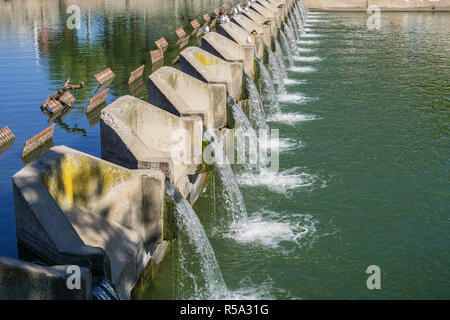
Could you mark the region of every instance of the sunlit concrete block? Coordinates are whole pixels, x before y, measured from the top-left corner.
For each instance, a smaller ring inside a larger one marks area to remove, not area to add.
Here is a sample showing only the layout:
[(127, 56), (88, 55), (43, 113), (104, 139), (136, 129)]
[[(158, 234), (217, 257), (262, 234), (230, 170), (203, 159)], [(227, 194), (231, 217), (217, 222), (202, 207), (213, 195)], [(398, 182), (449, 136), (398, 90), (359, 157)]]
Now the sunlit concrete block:
[(163, 67), (149, 76), (149, 103), (154, 105), (177, 116), (183, 117), (190, 116), (198, 116), (203, 120), (203, 124), (206, 129), (218, 129), (226, 126), (227, 122), (226, 105), (226, 84), (212, 84), (206, 83), (174, 68), (170, 67)]
[(146, 245), (162, 242), (163, 229), (164, 174), (157, 170), (130, 170), (64, 146), (54, 147), (17, 173), (13, 177), (17, 237), (20, 244), (50, 264), (65, 264), (76, 265), (88, 268), (95, 277), (104, 277), (112, 281), (121, 297), (128, 298), (130, 292), (151, 256), (145, 249)]
[(236, 100), (240, 100), (242, 91), (243, 71), (243, 65), (240, 63), (228, 62), (198, 47), (189, 47), (180, 53), (180, 70), (198, 79), (211, 84), (226, 84), (228, 94)]
[(202, 163), (202, 141), (203, 123), (200, 117), (194, 116), (180, 117), (132, 96), (123, 96), (102, 110), (101, 117), (101, 146), (102, 158), (130, 169), (160, 169), (184, 195), (188, 196), (190, 185), (187, 175), (197, 173)]
[[(231, 22), (221, 24), (218, 28), (218, 33), (239, 44), (242, 46), (253, 46), (255, 51), (255, 56), (262, 61), (264, 53), (264, 40), (262, 35), (258, 34), (255, 35), (244, 29), (238, 25)], [(249, 36), (251, 40), (250, 45), (248, 41)]]
[(279, 13), (278, 10), (274, 11), (271, 9), (265, 7), (259, 3), (257, 2), (256, 2), (251, 5), (251, 9), (257, 12), (265, 17), (265, 18), (270, 19), (272, 19), (276, 24), (278, 28), (281, 24), (281, 18)]
[(254, 73), (254, 67), (255, 47), (247, 45), (241, 45), (229, 39), (224, 36), (214, 32), (210, 32), (202, 37), (202, 49), (203, 49), (219, 57), (220, 58), (229, 62), (235, 62), (242, 63), (244, 68), (244, 72), (253, 79)]
[(271, 39), (272, 33), (270, 24), (261, 24), (252, 20), (247, 17), (243, 15), (238, 15), (233, 17), (231, 21), (249, 32), (253, 32), (254, 31), (258, 34), (262, 35), (264, 40), (264, 44), (268, 46), (269, 47), (271, 47)]

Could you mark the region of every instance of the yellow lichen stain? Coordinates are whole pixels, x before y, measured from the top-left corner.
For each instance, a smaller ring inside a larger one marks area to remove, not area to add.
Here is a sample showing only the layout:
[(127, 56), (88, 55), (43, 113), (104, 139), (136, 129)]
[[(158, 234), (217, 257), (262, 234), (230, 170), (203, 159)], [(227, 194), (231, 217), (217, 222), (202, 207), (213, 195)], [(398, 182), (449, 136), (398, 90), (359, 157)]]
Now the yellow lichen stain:
[(41, 176), (43, 183), (60, 207), (65, 208), (70, 208), (77, 204), (88, 208), (90, 202), (105, 196), (111, 188), (118, 184), (131, 179), (131, 174), (126, 170), (118, 170), (117, 168), (101, 162), (96, 162), (89, 158), (64, 156), (50, 167)]
[(201, 63), (206, 66), (210, 66), (214, 64), (215, 61), (214, 60), (212, 57), (208, 57), (203, 54), (199, 52), (196, 52), (194, 55), (195, 58)]

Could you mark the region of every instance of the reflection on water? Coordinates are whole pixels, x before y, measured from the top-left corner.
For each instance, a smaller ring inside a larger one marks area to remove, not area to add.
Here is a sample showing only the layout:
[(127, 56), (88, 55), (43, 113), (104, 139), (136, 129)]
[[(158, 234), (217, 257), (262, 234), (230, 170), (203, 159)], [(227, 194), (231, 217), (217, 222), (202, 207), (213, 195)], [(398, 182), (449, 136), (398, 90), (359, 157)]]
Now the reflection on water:
[[(86, 109), (97, 88), (97, 83), (93, 76), (109, 66), (117, 76), (108, 87), (110, 91), (106, 102), (110, 103), (120, 96), (130, 94), (147, 101), (147, 83), (145, 79), (151, 72), (150, 50), (156, 49), (155, 40), (165, 36), (170, 45), (165, 54), (165, 61), (168, 65), (177, 55), (175, 29), (182, 27), (189, 31), (189, 19), (197, 18), (202, 24), (202, 14), (209, 13), (221, 4), (222, 0), (104, 0), (76, 0), (71, 1), (49, 0), (43, 1), (16, 0), (12, 1), (0, 1), (0, 97), (0, 128), (7, 124), (16, 136), (14, 143), (0, 154), (0, 200), (3, 204), (0, 210), (0, 255), (17, 257), (11, 176), (22, 168), (21, 152), (26, 140), (48, 126), (48, 122), (55, 122), (54, 145), (65, 145), (100, 157), (99, 116), (102, 106), (86, 114)], [(85, 82), (85, 88), (73, 92), (76, 101), (73, 107), (62, 114), (50, 117), (41, 111), (40, 106), (43, 101), (63, 85), (69, 77), (73, 83)], [(81, 29), (68, 29), (66, 23), (71, 13), (67, 14), (67, 8), (74, 3), (81, 8)], [(129, 72), (146, 63), (143, 79), (128, 85)]]

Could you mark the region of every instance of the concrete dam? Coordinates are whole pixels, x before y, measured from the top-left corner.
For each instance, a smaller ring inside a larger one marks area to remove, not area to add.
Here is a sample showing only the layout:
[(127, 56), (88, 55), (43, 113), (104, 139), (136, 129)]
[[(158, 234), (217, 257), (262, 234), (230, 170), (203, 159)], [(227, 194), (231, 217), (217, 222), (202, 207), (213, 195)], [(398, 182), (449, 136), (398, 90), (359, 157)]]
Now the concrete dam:
[[(207, 23), (196, 33), (201, 35), (200, 47), (193, 46), (182, 48), (178, 59), (179, 68), (167, 66), (156, 68), (148, 78), (148, 103), (133, 96), (122, 96), (104, 108), (100, 114), (101, 159), (64, 146), (57, 146), (40, 155), (12, 177), (13, 183), (17, 236), (20, 247), (42, 263), (38, 264), (7, 258), (0, 258), (2, 299), (138, 299), (141, 291), (149, 287), (174, 239), (186, 238), (199, 255), (198, 263), (206, 270), (203, 274), (207, 295), (219, 298), (230, 298), (213, 250), (192, 207), (209, 180), (211, 171), (216, 167), (233, 204), (229, 213), (236, 218), (246, 215), (245, 206), (228, 159), (235, 157), (237, 132), (252, 136), (255, 129), (266, 128), (264, 110), (259, 91), (264, 90), (274, 96), (283, 86), (282, 50), (290, 50), (292, 43), (299, 39), (300, 31), (307, 19), (307, 8), (302, 0), (260, 0), (221, 9), (214, 17), (214, 26)], [(79, 290), (69, 289), (70, 272), (74, 268), (78, 268)], [(105, 87), (114, 73), (108, 69), (95, 77)], [(139, 78), (143, 71), (141, 67), (129, 78)], [(93, 108), (105, 100), (103, 95)], [(15, 281), (16, 276), (23, 280), (19, 285)], [(164, 42), (160, 50), (164, 55)]]

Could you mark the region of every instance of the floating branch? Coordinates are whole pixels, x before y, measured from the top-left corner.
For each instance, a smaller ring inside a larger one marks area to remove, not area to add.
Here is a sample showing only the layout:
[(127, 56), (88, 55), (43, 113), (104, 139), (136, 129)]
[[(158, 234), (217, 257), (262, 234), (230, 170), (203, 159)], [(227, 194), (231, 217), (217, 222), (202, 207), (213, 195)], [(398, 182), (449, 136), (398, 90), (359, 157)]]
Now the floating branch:
[(131, 73), (128, 82), (129, 84), (133, 82), (137, 79), (142, 77), (145, 68), (145, 64), (132, 71)]
[[(48, 107), (53, 111), (54, 110), (62, 110), (58, 104), (62, 103), (68, 106), (70, 106), (70, 105), (61, 100), (61, 97), (65, 95), (67, 91), (68, 90), (72, 90), (72, 91), (80, 89), (84, 87), (84, 82), (81, 82), (81, 84), (77, 85), (71, 83), (70, 78), (68, 78), (62, 87), (48, 97), (40, 107), (44, 109)], [(73, 101), (72, 105), (76, 99), (69, 93), (72, 97)], [(67, 100), (71, 102), (71, 99)], [(66, 98), (68, 97), (66, 94)], [(55, 102), (51, 101), (56, 101), (56, 104)]]
[(110, 68), (108, 68), (104, 70), (95, 75), (94, 76), (98, 83), (101, 85), (108, 82), (114, 78), (115, 76), (115, 75)]
[(8, 126), (6, 126), (0, 129), (0, 150), (4, 147), (12, 142), (15, 138), (15, 137), (11, 130), (10, 130)]
[(22, 154), (22, 158), (24, 158), (30, 153), (38, 148), (43, 145), (52, 138), (55, 126), (54, 122), (53, 124), (37, 134), (25, 142), (24, 148)]
[(161, 38), (157, 40), (156, 39), (155, 43), (159, 50), (160, 49), (163, 53), (167, 50), (168, 46), (168, 43), (165, 38)]
[(106, 98), (109, 92), (109, 88), (94, 96), (95, 97), (91, 98), (89, 104), (87, 108), (86, 113), (88, 113), (96, 107), (106, 101)]

